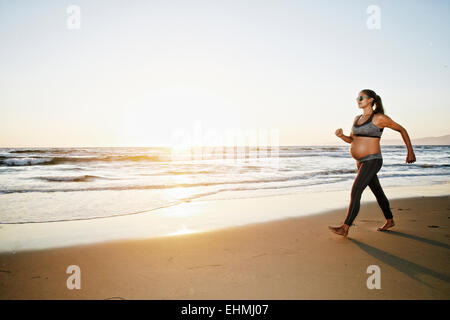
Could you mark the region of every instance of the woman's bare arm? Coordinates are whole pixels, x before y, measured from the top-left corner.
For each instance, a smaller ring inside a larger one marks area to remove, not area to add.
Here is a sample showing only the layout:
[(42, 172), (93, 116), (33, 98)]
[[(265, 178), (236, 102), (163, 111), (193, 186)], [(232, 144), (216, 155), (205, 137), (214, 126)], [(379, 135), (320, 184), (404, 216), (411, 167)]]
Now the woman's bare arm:
[[(349, 136), (344, 135), (343, 132), (342, 128), (340, 128), (336, 130), (335, 134), (344, 141), (348, 143), (352, 143), (353, 141), (353, 134), (351, 131)], [(357, 117), (358, 119), (358, 117), (357, 115), (354, 120), (355, 122)]]
[(343, 135), (342, 134), (341, 139), (344, 141), (348, 143), (352, 143), (353, 141), (353, 134), (351, 131), (350, 136), (347, 136)]
[(405, 128), (391, 119), (391, 118), (385, 115), (383, 115), (379, 118), (380, 126), (381, 127), (387, 127), (393, 130), (400, 132), (400, 133), (405, 144), (407, 148), (408, 152), (406, 160), (407, 163), (412, 163), (416, 161), (415, 155), (413, 149), (409, 136)]

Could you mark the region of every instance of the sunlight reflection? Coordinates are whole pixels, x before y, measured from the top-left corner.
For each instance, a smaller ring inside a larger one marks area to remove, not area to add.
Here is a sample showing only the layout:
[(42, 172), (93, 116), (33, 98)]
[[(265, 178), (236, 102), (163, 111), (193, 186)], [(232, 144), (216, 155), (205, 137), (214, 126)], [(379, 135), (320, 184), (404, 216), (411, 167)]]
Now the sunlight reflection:
[(182, 228), (173, 233), (168, 234), (172, 236), (175, 235), (181, 235), (186, 234), (195, 233), (195, 231), (188, 228), (183, 224), (182, 223)]

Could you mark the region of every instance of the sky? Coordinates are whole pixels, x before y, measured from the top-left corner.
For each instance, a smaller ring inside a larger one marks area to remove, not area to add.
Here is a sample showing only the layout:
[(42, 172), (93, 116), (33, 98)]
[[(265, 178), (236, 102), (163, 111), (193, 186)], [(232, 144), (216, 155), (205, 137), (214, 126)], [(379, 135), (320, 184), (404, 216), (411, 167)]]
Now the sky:
[[(68, 1), (0, 0), (0, 147), (161, 146), (215, 144), (228, 134), (238, 136), (246, 132), (258, 132), (277, 140), (279, 145), (304, 145), (331, 144), (340, 141), (334, 134), (339, 127), (349, 136), (354, 117), (360, 113), (355, 99), (361, 89), (372, 89), (382, 98), (386, 114), (406, 129), (411, 138), (449, 135), (450, 105), (448, 94), (450, 86), (450, 1), (403, 0), (373, 1), (228, 0), (188, 1), (164, 0), (130, 1), (72, 0)], [(402, 139), (398, 132), (385, 129), (383, 139)]]

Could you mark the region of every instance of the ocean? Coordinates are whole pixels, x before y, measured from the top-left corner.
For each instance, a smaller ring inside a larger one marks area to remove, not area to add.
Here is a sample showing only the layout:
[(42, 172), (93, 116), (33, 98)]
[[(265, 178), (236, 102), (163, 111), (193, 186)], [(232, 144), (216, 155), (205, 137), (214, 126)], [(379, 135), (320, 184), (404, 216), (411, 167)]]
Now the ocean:
[[(158, 147), (140, 148), (0, 148), (0, 223), (7, 224), (52, 222), (101, 218), (142, 213), (169, 206), (175, 206), (183, 202), (240, 198), (255, 198), (276, 195), (339, 190), (350, 190), (357, 173), (356, 162), (350, 155), (348, 146), (339, 146), (230, 147), (202, 148), (191, 151)], [(417, 161), (411, 165), (406, 163), (406, 146), (382, 146), (383, 166), (378, 174), (382, 187), (441, 184), (450, 182), (450, 146), (428, 146), (414, 146)]]

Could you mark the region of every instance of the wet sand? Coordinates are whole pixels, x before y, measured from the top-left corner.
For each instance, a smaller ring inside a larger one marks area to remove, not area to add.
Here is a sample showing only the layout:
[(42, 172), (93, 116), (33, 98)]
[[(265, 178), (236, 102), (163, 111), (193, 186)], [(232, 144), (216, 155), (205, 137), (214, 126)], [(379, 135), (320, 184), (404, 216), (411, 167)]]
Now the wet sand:
[[(450, 299), (450, 196), (390, 199), (396, 226), (388, 233), (375, 230), (384, 223), (384, 217), (376, 202), (362, 203), (360, 212), (347, 238), (331, 233), (327, 225), (337, 226), (345, 219), (346, 207), (314, 215), (228, 228), (214, 231), (138, 240), (123, 240), (51, 249), (4, 253), (0, 255), (0, 299)], [(78, 265), (81, 271), (81, 289), (69, 290), (65, 284), (70, 275), (65, 272), (69, 265)], [(367, 273), (367, 268), (372, 265), (380, 267), (380, 289), (367, 289), (367, 279), (372, 275)], [(296, 205), (291, 202), (277, 205)]]

